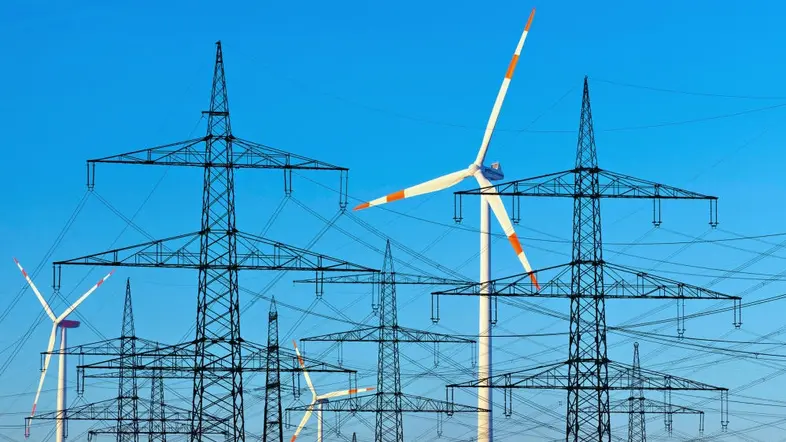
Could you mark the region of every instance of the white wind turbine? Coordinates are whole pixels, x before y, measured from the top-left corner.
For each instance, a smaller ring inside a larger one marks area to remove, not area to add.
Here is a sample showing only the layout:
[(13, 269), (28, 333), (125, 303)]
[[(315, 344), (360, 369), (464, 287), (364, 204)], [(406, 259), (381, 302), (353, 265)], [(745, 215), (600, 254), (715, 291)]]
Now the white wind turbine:
[[(30, 423), (35, 414), (38, 400), (41, 392), (53, 349), (55, 344), (57, 328), (61, 328), (58, 376), (57, 403), (57, 416), (61, 418), (66, 406), (66, 372), (66, 357), (65, 353), (67, 338), (67, 329), (79, 327), (80, 322), (66, 319), (81, 303), (110, 277), (114, 273), (114, 269), (98, 282), (60, 315), (56, 317), (51, 309), (29, 276), (15, 257), (15, 263), (41, 303), (45, 311), (53, 323), (43, 367), (31, 413), (28, 423), (25, 427), (25, 438), (30, 436)], [(56, 419), (56, 441), (61, 442), (65, 439), (66, 431), (63, 419)]]
[[(445, 189), (457, 184), (467, 178), (474, 177), (481, 188), (487, 189), (483, 193), (490, 191), (491, 181), (497, 181), (505, 178), (499, 163), (492, 163), (489, 168), (483, 164), (494, 129), (506, 94), (535, 13), (533, 8), (526, 24), (504, 78), (489, 118), (478, 154), (474, 162), (465, 169), (402, 190), (357, 206), (354, 210), (360, 210), (398, 200)], [(480, 218), (480, 295), (489, 293), (487, 283), (490, 279), (490, 217), (489, 208), (493, 211), (526, 272), (533, 272), (502, 201), (498, 194), (481, 195)], [(491, 339), (490, 322), (491, 304), (489, 296), (479, 296), (479, 339), (478, 380), (491, 376)], [(478, 442), (490, 441), (492, 439), (491, 412), (487, 413), (478, 413)], [(478, 407), (491, 410), (491, 388), (479, 388), (478, 393)], [(530, 273), (530, 277), (537, 290), (540, 290), (535, 274)]]
[(345, 396), (361, 392), (366, 392), (374, 390), (374, 387), (370, 387), (357, 389), (341, 390), (321, 395), (317, 395), (307, 370), (306, 370), (304, 361), (301, 356), (299, 350), (295, 341), (293, 339), (293, 343), (297, 355), (299, 364), (303, 370), (304, 377), (312, 394), (312, 400), (307, 409), (290, 442), (294, 442), (307, 422), (313, 412), (315, 404), (317, 408), (317, 442), (323, 442), (323, 426), (322, 405), (331, 399), (336, 397)]

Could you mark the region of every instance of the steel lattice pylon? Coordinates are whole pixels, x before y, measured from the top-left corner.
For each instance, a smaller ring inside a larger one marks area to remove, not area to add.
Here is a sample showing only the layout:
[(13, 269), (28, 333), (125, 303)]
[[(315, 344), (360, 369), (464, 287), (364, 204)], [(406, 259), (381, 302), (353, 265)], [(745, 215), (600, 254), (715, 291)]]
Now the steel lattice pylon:
[(644, 399), (643, 379), (641, 375), (641, 369), (639, 355), (639, 347), (638, 343), (634, 343), (634, 349), (633, 368), (630, 379), (631, 388), (629, 400), (628, 442), (646, 442), (646, 422), (644, 405), (645, 397)]
[(267, 363), (265, 393), (264, 424), (262, 442), (283, 442), (282, 414), (281, 397), (280, 366), (280, 359), (278, 329), (278, 315), (275, 302), (273, 298), (270, 306), (268, 326), (267, 355)]
[[(161, 354), (155, 349), (142, 354), (146, 371), (160, 367), (167, 377), (180, 377), (176, 372), (185, 373), (193, 379), (190, 431), (191, 442), (206, 440), (225, 441), (213, 430), (214, 422), (228, 422), (231, 434), (228, 441), (245, 441), (242, 372), (259, 370), (259, 360), (244, 365), (241, 354), (243, 347), (257, 353), (258, 347), (241, 339), (238, 276), (239, 270), (316, 271), (318, 275), (333, 271), (375, 271), (368, 268), (239, 231), (236, 227), (234, 177), (235, 169), (278, 169), (284, 171), (286, 193), (291, 194), (292, 170), (328, 170), (341, 172), (340, 208), (346, 208), (346, 177), (347, 169), (238, 138), (232, 133), (221, 41), (216, 43), (216, 54), (209, 111), (203, 112), (207, 117), (207, 134), (203, 137), (88, 161), (88, 190), (95, 186), (95, 164), (110, 163), (194, 167), (203, 169), (202, 214), (199, 231), (55, 263), (54, 287), (59, 288), (61, 265), (85, 265), (196, 269), (199, 273), (196, 326), (194, 341), (161, 349), (172, 354)], [(117, 360), (90, 366), (115, 368)], [(192, 362), (190, 367), (183, 363), (183, 355), (189, 351)]]
[(399, 345), (395, 277), (393, 261), (389, 241), (387, 241), (380, 286), (379, 310), (380, 338), (378, 350), (377, 395), (377, 408), (375, 428), (375, 441), (389, 441), (399, 442), (403, 441), (403, 418), (401, 402), (402, 396), (400, 370)]
[[(192, 441), (201, 441), (203, 413), (208, 413), (217, 416), (231, 416), (235, 440), (245, 440), (242, 374), (240, 370), (221, 375), (208, 371), (207, 367), (227, 359), (240, 366), (241, 358), (237, 257), (237, 246), (235, 210), (234, 173), (232, 168), (205, 167), (200, 244), (199, 290), (197, 305), (195, 345), (195, 367), (201, 367), (194, 372), (192, 411)], [(232, 136), (222, 51), (219, 43), (217, 48), (205, 146), (205, 158), (209, 164), (232, 163)], [(211, 266), (217, 261), (224, 259), (229, 263), (225, 268)]]
[(166, 407), (165, 402), (163, 372), (159, 369), (152, 370), (149, 419), (148, 420), (149, 442), (166, 442), (167, 438), (167, 428), (165, 416)]
[[(520, 197), (555, 197), (570, 198), (573, 202), (572, 260), (568, 263), (489, 282), (489, 290), (485, 294), (478, 283), (432, 293), (437, 297), (443, 295), (561, 298), (571, 300), (568, 360), (469, 382), (452, 384), (447, 388), (501, 388), (508, 392), (515, 388), (554, 388), (567, 390), (566, 442), (611, 442), (610, 413), (619, 412), (620, 408), (610, 402), (609, 391), (619, 389), (619, 376), (629, 377), (631, 368), (609, 360), (607, 350), (606, 299), (677, 299), (680, 303), (687, 299), (724, 299), (734, 302), (734, 326), (739, 327), (741, 299), (605, 261), (603, 257), (600, 199), (653, 199), (653, 224), (660, 226), (660, 202), (664, 199), (707, 200), (710, 204), (710, 226), (717, 226), (717, 198), (601, 169), (598, 165), (588, 84), (585, 76), (575, 165), (573, 169), (495, 185), (487, 188), (456, 192), (459, 212), (462, 195), (505, 195), (514, 197), (514, 219), (519, 219)], [(721, 423), (724, 430), (728, 424), (727, 389), (683, 379), (679, 389), (672, 385), (673, 376), (654, 372), (646, 372), (646, 390), (692, 389), (720, 391), (722, 402)], [(542, 282), (541, 272), (559, 272), (550, 281), (538, 287), (531, 283), (531, 273), (536, 273)], [(670, 402), (664, 407), (653, 403), (651, 408), (671, 415)]]
[[(374, 342), (378, 344), (378, 360), (377, 389), (375, 393), (360, 396), (334, 400), (322, 404), (322, 412), (361, 412), (376, 413), (374, 442), (404, 442), (403, 412), (421, 412), (438, 413), (438, 435), (442, 433), (442, 414), (488, 412), (488, 410), (402, 393), (401, 386), (399, 343), (455, 343), (472, 344), (476, 341), (460, 337), (403, 327), (398, 324), (397, 312), (396, 285), (445, 285), (452, 286), (466, 284), (467, 280), (458, 280), (429, 276), (395, 273), (390, 241), (387, 241), (382, 272), (362, 274), (342, 275), (319, 279), (320, 284), (368, 284), (379, 288), (379, 325), (359, 328), (350, 331), (305, 338), (301, 341), (343, 342)], [(307, 406), (290, 407), (288, 411), (307, 411)], [(301, 280), (295, 282), (312, 283), (316, 280)]]
[(124, 420), (118, 420), (116, 428), (117, 432), (117, 442), (139, 442), (138, 397), (137, 379), (135, 366), (136, 348), (136, 338), (131, 297), (130, 277), (127, 281), (124, 305), (122, 332), (120, 342), (122, 363), (119, 373), (118, 396), (118, 416), (122, 416)]
[[(600, 194), (599, 178), (596, 172), (598, 167), (588, 86), (585, 78), (574, 177), (574, 194), (586, 196), (574, 199), (573, 222), (573, 248), (571, 273), (571, 294), (570, 306), (569, 373), (567, 436), (568, 441), (603, 440), (610, 439), (610, 425), (605, 307), (603, 270), (600, 265), (603, 261), (600, 210), (600, 200), (591, 196)], [(583, 409), (594, 410), (584, 413), (578, 413)], [(581, 387), (596, 386), (593, 390)]]

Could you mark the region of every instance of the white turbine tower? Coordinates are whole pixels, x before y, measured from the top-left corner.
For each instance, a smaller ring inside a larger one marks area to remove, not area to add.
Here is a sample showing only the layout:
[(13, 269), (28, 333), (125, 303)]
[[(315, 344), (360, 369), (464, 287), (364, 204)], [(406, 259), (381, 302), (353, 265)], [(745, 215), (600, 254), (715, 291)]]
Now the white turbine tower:
[(56, 420), (56, 442), (63, 442), (66, 436), (65, 423), (61, 416), (66, 408), (66, 357), (65, 352), (67, 340), (67, 329), (79, 327), (79, 322), (66, 319), (80, 304), (113, 274), (113, 270), (98, 282), (60, 315), (56, 317), (51, 309), (17, 259), (14, 258), (15, 263), (39, 300), (48, 316), (53, 321), (53, 325), (37, 390), (28, 424), (25, 428), (25, 438), (30, 436), (30, 423), (35, 414), (37, 404), (42, 388), (55, 343), (57, 329), (60, 328), (60, 345), (58, 375), (57, 404), (57, 416), (61, 418)]
[[(492, 163), (489, 168), (483, 164), (503, 102), (535, 13), (533, 8), (526, 24), (504, 78), (489, 118), (478, 154), (474, 162), (464, 169), (356, 206), (355, 211), (402, 199), (446, 189), (470, 177), (474, 177), (484, 192), (491, 191), (491, 181), (497, 181), (505, 178), (499, 163)], [(489, 296), (481, 296), (488, 293), (488, 282), (490, 278), (490, 209), (493, 211), (526, 272), (533, 272), (502, 201), (498, 194), (481, 195), (480, 216), (480, 280), (481, 286), (479, 302), (479, 338), (478, 379), (483, 379), (491, 376), (491, 333), (490, 326), (491, 304)], [(492, 412), (478, 414), (477, 442), (492, 441)], [(478, 408), (492, 410), (491, 388), (479, 388), (478, 393)], [(532, 282), (538, 290), (540, 289), (534, 274), (530, 273)]]
[(296, 342), (293, 339), (293, 344), (301, 367), (308, 386), (312, 394), (312, 400), (307, 409), (290, 442), (294, 442), (309, 419), (313, 411), (315, 404), (317, 408), (317, 442), (323, 442), (323, 426), (322, 405), (327, 402), (332, 398), (350, 395), (357, 393), (372, 391), (375, 387), (370, 387), (357, 389), (341, 390), (321, 395), (317, 395), (303, 360), (298, 349)]

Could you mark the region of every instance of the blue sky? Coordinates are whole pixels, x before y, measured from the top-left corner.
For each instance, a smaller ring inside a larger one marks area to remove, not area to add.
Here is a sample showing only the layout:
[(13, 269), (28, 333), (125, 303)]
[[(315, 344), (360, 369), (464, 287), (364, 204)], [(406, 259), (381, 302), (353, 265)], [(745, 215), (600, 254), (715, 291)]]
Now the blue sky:
[[(491, 105), (531, 7), (538, 10), (487, 158), (501, 161), (510, 180), (569, 168), (573, 166), (583, 75), (589, 75), (600, 165), (604, 168), (720, 197), (720, 226), (709, 233), (704, 203), (664, 203), (664, 225), (652, 230), (649, 202), (603, 202), (605, 259), (702, 285), (741, 265), (746, 273), (717, 282), (712, 289), (745, 295), (746, 303), (783, 293), (781, 282), (759, 286), (761, 279), (780, 272), (785, 254), (779, 246), (751, 264), (783, 237), (715, 244), (661, 245), (650, 244), (782, 232), (782, 125), (786, 101), (780, 20), (786, 7), (775, 2), (659, 2), (657, 6), (611, 1), (600, 6), (584, 2), (403, 2), (387, 5), (359, 1), (275, 3), (138, 2), (133, 6), (79, 2), (4, 2), (0, 16), (0, 47), (6, 61), (0, 75), (3, 91), (0, 109), (4, 138), (5, 217), (0, 218), (0, 314), (0, 352), (35, 328), (0, 377), (0, 433), (17, 440), (37, 382), (38, 352), (44, 350), (49, 329), (30, 290), (14, 303), (23, 283), (10, 258), (17, 256), (30, 271), (41, 261), (84, 194), (84, 160), (203, 135), (205, 126), (199, 112), (208, 106), (215, 40), (223, 41), (233, 130), (237, 136), (350, 168), (350, 193), (356, 203), (465, 167), (474, 158)], [(97, 186), (49, 261), (72, 257), (147, 240), (101, 202), (112, 205), (156, 239), (199, 229), (201, 172), (192, 170), (106, 165), (98, 167)], [(779, 433), (783, 363), (663, 345), (641, 337), (642, 365), (732, 389), (731, 433), (716, 440), (737, 440), (732, 431), (743, 430), (754, 440), (771, 440)], [(70, 335), (72, 344), (118, 335), (125, 278), (132, 277), (138, 335), (167, 342), (180, 341), (193, 322), (197, 274), (190, 272), (122, 269), (78, 310), (89, 323)], [(394, 239), (398, 271), (408, 262), (432, 274), (439, 271), (401, 250), (400, 243), (472, 278), (477, 278), (476, 200), (466, 201), (464, 231), (452, 225), (452, 195), (444, 192), (357, 215)], [(287, 305), (280, 307), (282, 341), (346, 329), (345, 323), (325, 319), (345, 310), (355, 321), (369, 320), (370, 300), (364, 287), (334, 287), (315, 305), (311, 288), (289, 284), (295, 275), (286, 275), (268, 292)], [(302, 205), (330, 219), (337, 210), (337, 174), (307, 173), (296, 176), (294, 193), (266, 236), (303, 247), (325, 226)], [(518, 231), (535, 268), (566, 262), (570, 252), (571, 204), (567, 201), (527, 200)], [(506, 440), (516, 431), (536, 440), (558, 440), (563, 429), (564, 393), (519, 393), (513, 421), (496, 414), (497, 437)], [(733, 330), (730, 311), (687, 321), (688, 337), (783, 343), (778, 302), (745, 309), (743, 329)], [(476, 334), (476, 299), (442, 299), (441, 322), (432, 326), (426, 289), (399, 288), (399, 317), (402, 325), (449, 333)], [(259, 234), (284, 196), (279, 172), (241, 171), (237, 175), (238, 226), (245, 231)], [(495, 340), (497, 372), (565, 358), (567, 336)], [(429, 346), (402, 349), (406, 392), (443, 398), (444, 378), (417, 376), (433, 363)], [(496, 334), (567, 332), (567, 322), (503, 305)], [(610, 326), (674, 317), (674, 302), (609, 302), (607, 317)], [(312, 249), (369, 266), (381, 266), (381, 255), (333, 228)], [(265, 341), (267, 301), (244, 296), (243, 334), (256, 341)], [(344, 362), (361, 370), (361, 383), (375, 383), (375, 349), (372, 343), (344, 347)], [(443, 347), (440, 367), (446, 377), (471, 376), (470, 348)], [(102, 275), (100, 270), (64, 269), (64, 295), (72, 300)], [(675, 398), (684, 404), (701, 404), (707, 412), (707, 435), (719, 431), (718, 400), (702, 394)], [(505, 241), (494, 242), (494, 277), (520, 271)], [(412, 415), (406, 418), (407, 437), (435, 438), (436, 417)], [(384, 241), (345, 215), (335, 224), (380, 250)], [(629, 336), (609, 334), (610, 358), (628, 363), (633, 356)], [(473, 417), (454, 417), (444, 437), (466, 441), (473, 433)], [(370, 433), (362, 421), (352, 417), (343, 424), (342, 434), (367, 439)], [(259, 292), (274, 275), (242, 274), (240, 285)], [(89, 386), (86, 402), (111, 397), (112, 384)], [(676, 417), (676, 434), (696, 435), (696, 419)], [(309, 343), (309, 354), (335, 361), (336, 349)], [(261, 432), (259, 404), (249, 410), (247, 430)], [(651, 417), (648, 432), (653, 440), (664, 437), (660, 417)], [(641, 328), (647, 332), (673, 335), (675, 323)], [(567, 302), (552, 299), (537, 304), (567, 314)], [(49, 266), (46, 262), (35, 281), (48, 294)], [(750, 345), (735, 348), (779, 354), (778, 345)], [(687, 303), (688, 313), (716, 306), (711, 300)], [(54, 390), (42, 395), (40, 410), (54, 408)], [(625, 434), (625, 415), (614, 415), (614, 434)], [(171, 385), (171, 394), (190, 395), (188, 385)], [(31, 440), (42, 440), (51, 426), (42, 423)], [(344, 378), (319, 377), (326, 390)], [(556, 411), (554, 416), (532, 407), (534, 401)], [(324, 316), (306, 315), (287, 306), (310, 309)], [(474, 399), (469, 391), (459, 397), (470, 405)], [(53, 369), (44, 389), (54, 389)], [(87, 429), (74, 422), (71, 435)]]

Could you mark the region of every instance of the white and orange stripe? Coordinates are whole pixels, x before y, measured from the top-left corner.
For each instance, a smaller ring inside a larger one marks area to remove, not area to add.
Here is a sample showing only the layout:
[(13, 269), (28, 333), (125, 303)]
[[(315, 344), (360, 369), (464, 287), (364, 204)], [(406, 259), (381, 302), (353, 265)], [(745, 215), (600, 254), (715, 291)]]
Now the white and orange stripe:
[(474, 164), (479, 166), (483, 164), (487, 150), (505, 98), (528, 33), (536, 10), (533, 8), (509, 65), (496, 99), (489, 119), (487, 124), (479, 151)]
[(399, 200), (437, 191), (450, 187), (460, 182), (464, 179), (472, 175), (473, 171), (469, 169), (466, 169), (448, 174), (408, 188), (403, 190), (398, 191), (385, 196), (357, 206), (354, 210), (360, 210)]
[(491, 182), (483, 176), (481, 172), (476, 172), (475, 177), (482, 188), (487, 190), (483, 192), (486, 199), (499, 222), (508, 240), (512, 246), (519, 260), (522, 264), (526, 272), (530, 273), (530, 278), (538, 292), (540, 289), (537, 279), (528, 260), (518, 237), (508, 215), (500, 196), (497, 194), (489, 193), (493, 188)]

